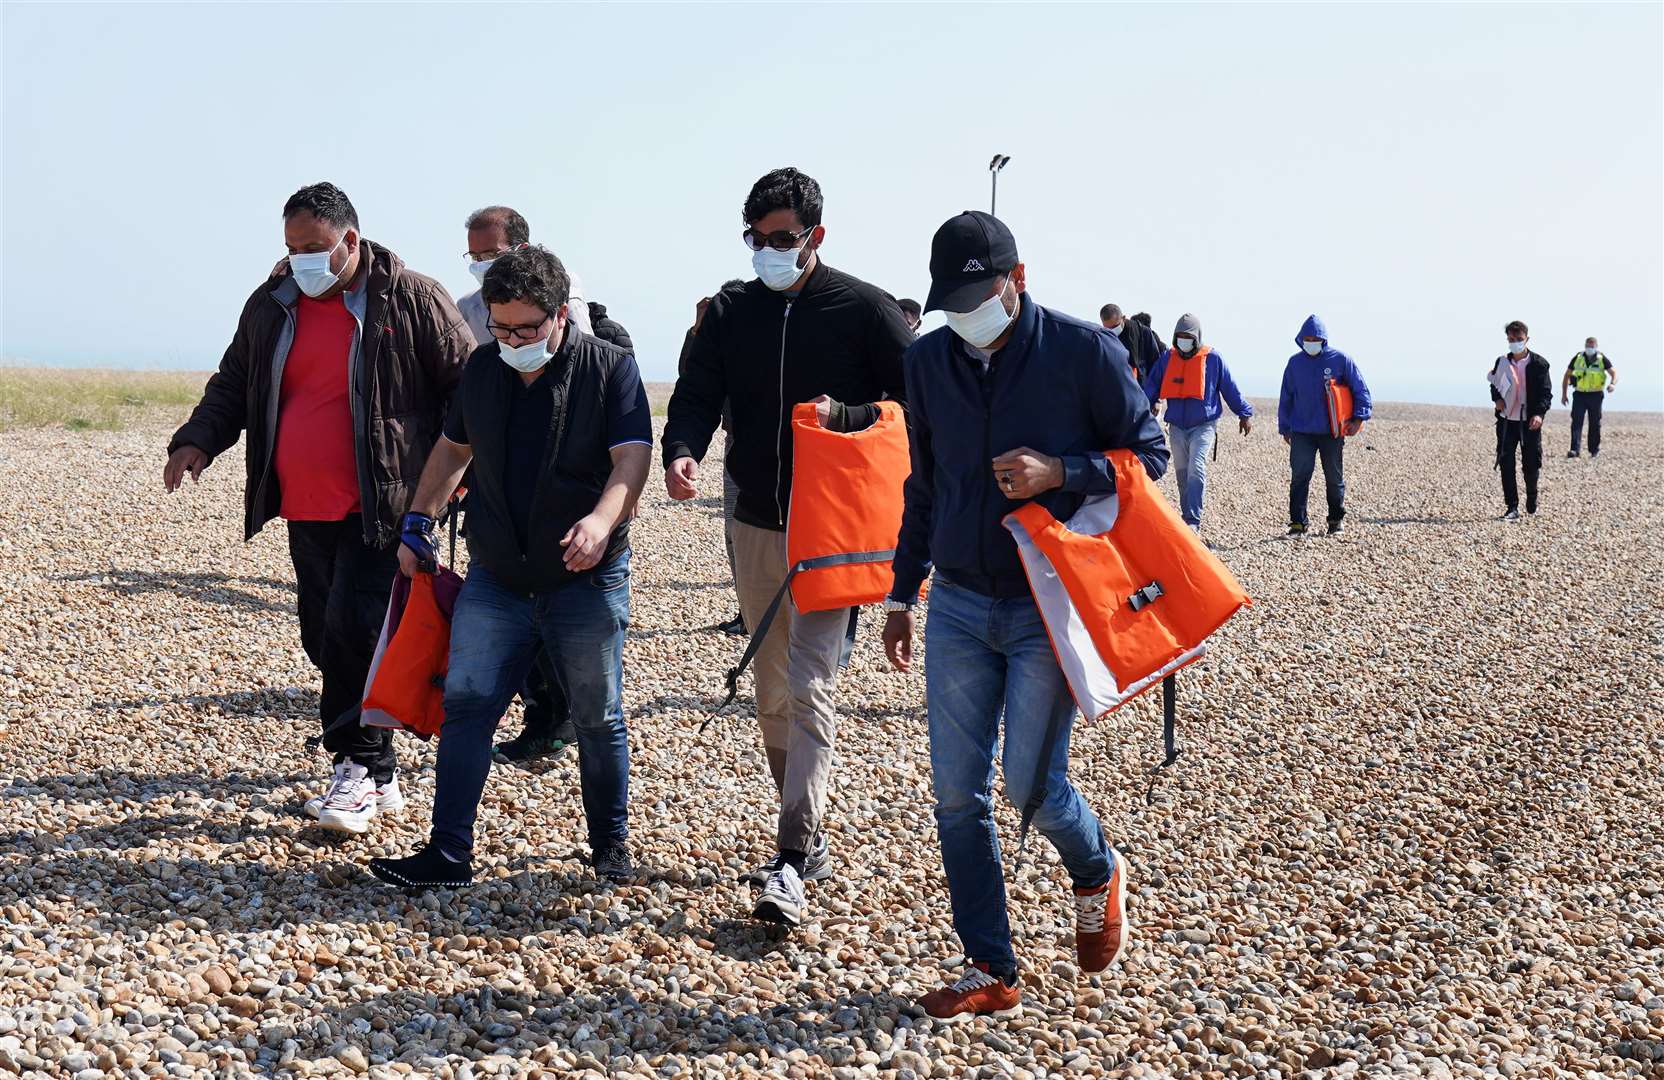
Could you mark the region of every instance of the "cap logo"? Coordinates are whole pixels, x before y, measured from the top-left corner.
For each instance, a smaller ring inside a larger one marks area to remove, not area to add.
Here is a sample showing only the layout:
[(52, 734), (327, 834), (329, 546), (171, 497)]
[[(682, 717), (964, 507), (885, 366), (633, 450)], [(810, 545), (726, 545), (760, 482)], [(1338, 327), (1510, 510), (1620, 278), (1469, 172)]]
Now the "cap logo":
[(978, 272), (986, 272), (985, 268), (979, 260), (973, 257), (967, 261), (961, 272), (963, 273)]

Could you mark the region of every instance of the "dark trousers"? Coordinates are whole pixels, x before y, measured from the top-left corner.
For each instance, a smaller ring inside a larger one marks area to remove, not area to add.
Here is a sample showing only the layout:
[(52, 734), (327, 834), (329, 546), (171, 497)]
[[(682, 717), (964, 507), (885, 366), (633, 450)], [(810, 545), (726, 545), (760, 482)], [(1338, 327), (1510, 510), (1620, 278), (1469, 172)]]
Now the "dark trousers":
[(1519, 504), (1515, 461), (1517, 448), (1522, 460), (1528, 506), (1536, 504), (1538, 480), (1542, 461), (1542, 429), (1531, 430), (1525, 421), (1497, 418), (1496, 422), (1498, 443), (1497, 461), (1500, 472), (1506, 508), (1517, 509)]
[[(368, 670), (388, 606), (393, 577), (397, 572), (397, 545), (376, 549), (365, 545), (360, 514), (355, 513), (338, 522), (288, 522), (289, 547), (298, 585), (298, 610), (303, 649), (322, 677), (319, 719), (325, 729), (346, 712), (360, 709)], [(390, 730), (362, 727), (350, 722), (325, 735), (324, 745), (338, 764), (347, 759), (367, 768), (379, 783), (391, 778), (395, 764)]]
[(1588, 421), (1588, 447), (1591, 455), (1598, 454), (1600, 449), (1602, 412), (1605, 391), (1574, 391), (1571, 412), (1571, 452), (1580, 453), (1585, 417)]
[(1291, 524), (1308, 525), (1307, 511), (1309, 488), (1317, 461), (1321, 459), (1326, 489), (1328, 522), (1335, 523), (1343, 520), (1345, 489), (1343, 466), (1344, 439), (1326, 434), (1310, 434), (1295, 432), (1290, 435), (1290, 456), (1291, 478), (1289, 501), (1289, 519)]

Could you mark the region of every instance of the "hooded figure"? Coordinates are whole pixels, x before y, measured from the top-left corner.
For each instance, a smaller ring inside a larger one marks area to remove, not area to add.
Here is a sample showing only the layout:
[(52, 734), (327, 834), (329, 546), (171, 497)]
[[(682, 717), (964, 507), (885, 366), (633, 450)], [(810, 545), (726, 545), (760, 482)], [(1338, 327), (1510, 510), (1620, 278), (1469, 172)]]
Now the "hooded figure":
[(1166, 399), (1169, 444), (1180, 496), (1181, 514), (1185, 523), (1198, 532), (1204, 502), (1207, 465), (1210, 453), (1216, 448), (1217, 426), (1224, 402), (1239, 418), (1239, 428), (1245, 436), (1251, 429), (1252, 406), (1244, 400), (1220, 353), (1204, 344), (1199, 319), (1188, 312), (1180, 317), (1174, 331), (1174, 347), (1161, 356), (1144, 377), (1142, 388), (1153, 405)]
[(1307, 495), (1316, 460), (1322, 458), (1328, 505), (1328, 532), (1341, 532), (1345, 491), (1342, 456), (1345, 436), (1331, 435), (1328, 386), (1330, 380), (1351, 390), (1353, 405), (1344, 433), (1355, 434), (1361, 424), (1372, 416), (1372, 396), (1358, 368), (1351, 358), (1330, 344), (1324, 322), (1315, 313), (1306, 318), (1295, 340), (1300, 350), (1288, 359), (1282, 383), (1278, 412), (1278, 430), (1290, 447), (1291, 478), (1289, 535), (1303, 535), (1307, 528)]

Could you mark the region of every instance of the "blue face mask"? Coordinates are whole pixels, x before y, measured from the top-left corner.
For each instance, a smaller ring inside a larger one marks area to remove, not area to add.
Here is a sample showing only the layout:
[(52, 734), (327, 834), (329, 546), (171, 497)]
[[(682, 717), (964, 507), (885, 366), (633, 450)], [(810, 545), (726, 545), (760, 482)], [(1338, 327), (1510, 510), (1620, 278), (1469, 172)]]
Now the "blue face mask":
[(1302, 341), (1302, 347), (1307, 354), (1314, 357), (1318, 355), (1322, 352), (1324, 345), (1323, 341)]
[(468, 268), (470, 272), (475, 278), (478, 284), (482, 286), (487, 272), (497, 259), (493, 258), (470, 262)]
[(752, 258), (753, 269), (767, 287), (775, 291), (784, 291), (790, 289), (804, 273), (796, 261), (803, 252), (802, 247), (780, 252), (766, 245), (762, 250), (754, 252)]
[(344, 242), (345, 234), (328, 252), (290, 254), (288, 258), (292, 274), (298, 286), (307, 296), (315, 298), (325, 293), (337, 284), (340, 277), (329, 268), (334, 253)]

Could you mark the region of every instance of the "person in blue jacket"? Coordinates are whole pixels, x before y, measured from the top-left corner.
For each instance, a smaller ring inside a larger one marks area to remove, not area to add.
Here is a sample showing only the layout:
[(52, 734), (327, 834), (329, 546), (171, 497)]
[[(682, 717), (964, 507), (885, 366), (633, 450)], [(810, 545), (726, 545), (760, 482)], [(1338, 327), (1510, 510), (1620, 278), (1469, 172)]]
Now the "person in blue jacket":
[(1105, 451), (1130, 448), (1151, 478), (1159, 479), (1170, 458), (1161, 431), (1129, 369), (1127, 349), (1110, 332), (1038, 305), (1026, 291), (1025, 272), (1009, 229), (992, 215), (967, 211), (945, 222), (932, 240), (928, 310), (944, 310), (947, 325), (920, 337), (904, 355), (912, 461), (882, 641), (894, 667), (908, 670), (921, 582), (935, 568), (926, 633), (926, 695), (936, 821), (955, 925), (969, 965), (954, 984), (923, 996), (920, 1006), (937, 1020), (1010, 1012), (1021, 1004), (994, 813), (993, 782), (996, 756), (1003, 765), (1006, 795), (1056, 848), (1073, 884), (1077, 958), (1084, 973), (1104, 971), (1122, 951), (1126, 871), (1095, 814), (1068, 778), (1069, 742), (1076, 706), (1027, 580), (1016, 542), (1001, 520), (1024, 503), (1036, 502), (1062, 522), (1073, 516), (1088, 496), (1112, 494), (1116, 485)]
[(1250, 434), (1254, 409), (1243, 398), (1219, 352), (1203, 344), (1199, 320), (1188, 312), (1177, 321), (1172, 348), (1162, 355), (1144, 376), (1142, 387), (1153, 408), (1159, 410), (1161, 400), (1167, 400), (1168, 440), (1180, 495), (1181, 516), (1186, 524), (1199, 533), (1205, 492), (1208, 456), (1215, 446), (1217, 422), (1224, 402), (1239, 419), (1239, 429), (1244, 436)]
[[(1345, 437), (1356, 435), (1372, 414), (1372, 397), (1359, 369), (1350, 357), (1330, 345), (1323, 321), (1315, 314), (1308, 316), (1296, 338), (1301, 350), (1288, 359), (1282, 383), (1278, 413), (1279, 432), (1290, 448), (1291, 479), (1289, 505), (1289, 536), (1303, 536), (1308, 530), (1307, 508), (1308, 494), (1316, 460), (1321, 459), (1327, 492), (1327, 532), (1340, 533), (1344, 516), (1343, 446)], [(1331, 431), (1327, 384), (1331, 380), (1350, 389), (1353, 400), (1351, 415), (1343, 421), (1342, 435), (1336, 437)]]

